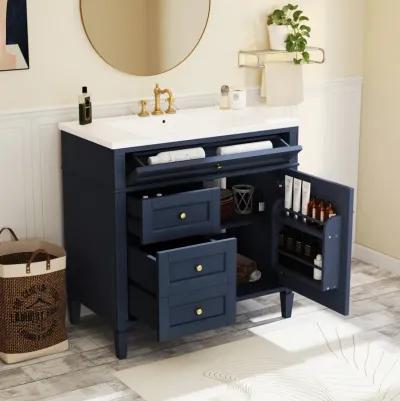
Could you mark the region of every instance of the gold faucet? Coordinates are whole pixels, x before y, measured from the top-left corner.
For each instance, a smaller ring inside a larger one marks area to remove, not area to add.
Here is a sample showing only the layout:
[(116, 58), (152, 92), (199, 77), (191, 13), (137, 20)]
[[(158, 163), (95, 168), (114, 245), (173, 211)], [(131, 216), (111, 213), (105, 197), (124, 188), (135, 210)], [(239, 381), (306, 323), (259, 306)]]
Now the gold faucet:
[(164, 113), (161, 109), (161, 95), (163, 94), (167, 94), (168, 96), (167, 100), (168, 102), (168, 107), (165, 113), (169, 114), (175, 114), (176, 112), (175, 108), (173, 106), (174, 100), (172, 92), (170, 89), (161, 89), (158, 83), (156, 85), (154, 89), (155, 103), (155, 108), (153, 112), (151, 113), (154, 115), (160, 115), (164, 114)]

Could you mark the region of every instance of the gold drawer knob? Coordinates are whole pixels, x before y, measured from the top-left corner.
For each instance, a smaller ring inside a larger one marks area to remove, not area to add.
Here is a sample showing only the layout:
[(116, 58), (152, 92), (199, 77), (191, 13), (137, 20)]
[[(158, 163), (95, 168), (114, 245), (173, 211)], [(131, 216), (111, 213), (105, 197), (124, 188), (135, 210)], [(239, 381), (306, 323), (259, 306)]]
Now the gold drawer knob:
[(203, 308), (199, 307), (198, 307), (195, 312), (197, 316), (201, 316), (205, 313), (204, 312)]
[(181, 212), (179, 215), (179, 219), (182, 221), (183, 221), (187, 218), (187, 214), (185, 212)]
[(200, 265), (197, 265), (195, 269), (196, 269), (196, 271), (200, 273), (201, 272), (202, 272), (204, 268), (203, 265), (199, 264)]

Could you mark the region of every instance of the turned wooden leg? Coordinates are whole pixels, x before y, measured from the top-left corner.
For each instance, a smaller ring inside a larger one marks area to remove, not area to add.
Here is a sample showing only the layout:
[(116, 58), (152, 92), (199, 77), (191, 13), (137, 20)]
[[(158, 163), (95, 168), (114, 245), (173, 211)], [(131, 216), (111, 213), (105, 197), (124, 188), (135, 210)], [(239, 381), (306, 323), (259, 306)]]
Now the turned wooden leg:
[(290, 318), (292, 315), (293, 304), (294, 298), (294, 293), (291, 291), (283, 291), (280, 293), (281, 309), (281, 313), (283, 318)]
[(118, 331), (114, 331), (114, 337), (115, 353), (118, 359), (125, 359), (127, 356), (127, 333), (125, 332)]
[(81, 302), (69, 299), (68, 299), (68, 307), (69, 317), (70, 323), (74, 325), (79, 323), (80, 321), (81, 307)]

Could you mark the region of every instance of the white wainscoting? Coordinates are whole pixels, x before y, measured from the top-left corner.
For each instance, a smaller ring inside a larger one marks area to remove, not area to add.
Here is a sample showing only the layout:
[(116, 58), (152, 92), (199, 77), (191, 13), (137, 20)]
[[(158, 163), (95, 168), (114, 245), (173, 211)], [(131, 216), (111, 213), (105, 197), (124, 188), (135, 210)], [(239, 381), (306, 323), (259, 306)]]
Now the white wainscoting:
[[(38, 237), (62, 244), (63, 240), (62, 203), (62, 195), (59, 122), (74, 120), (77, 116), (76, 107), (65, 107), (30, 111), (12, 112), (0, 114), (0, 226), (9, 226), (14, 228), (21, 238)], [(327, 83), (318, 87), (306, 88), (305, 103), (298, 107), (273, 109), (272, 114), (279, 116), (298, 116), (301, 122), (300, 141), (304, 148), (301, 158), (301, 170), (356, 187), (358, 171), (358, 150), (360, 127), (360, 116), (362, 79), (357, 77)], [(95, 117), (115, 116), (133, 113), (135, 101), (94, 106)], [(216, 104), (216, 96), (211, 94), (177, 98), (177, 108), (201, 107)], [(258, 89), (249, 89), (249, 98), (252, 103), (257, 100)]]

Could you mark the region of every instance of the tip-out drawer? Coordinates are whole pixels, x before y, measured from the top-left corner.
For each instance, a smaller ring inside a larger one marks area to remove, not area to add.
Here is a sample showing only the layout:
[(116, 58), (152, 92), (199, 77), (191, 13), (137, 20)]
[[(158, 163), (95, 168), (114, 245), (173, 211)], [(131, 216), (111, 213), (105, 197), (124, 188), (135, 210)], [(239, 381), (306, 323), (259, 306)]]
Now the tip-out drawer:
[(197, 241), (188, 245), (149, 253), (139, 248), (131, 246), (128, 251), (128, 275), (131, 282), (160, 297), (166, 297), (172, 294), (180, 294), (216, 285), (229, 285), (236, 286), (236, 251), (237, 247), (235, 237), (221, 240)]
[[(273, 148), (234, 154), (224, 155), (217, 155), (214, 151), (208, 152), (207, 157), (201, 159), (189, 160), (153, 165), (147, 165), (147, 158), (154, 155), (155, 153), (136, 155), (132, 156), (135, 162), (128, 168), (126, 182), (128, 186), (135, 185), (144, 185), (170, 181), (176, 182), (178, 180), (181, 182), (186, 180), (195, 178), (208, 179), (238, 175), (242, 175), (244, 171), (251, 172), (255, 170), (260, 171), (272, 171), (297, 166), (297, 155), (303, 148), (298, 145), (291, 145), (279, 136), (274, 136), (268, 135), (264, 137), (256, 139), (257, 140), (270, 140), (273, 144)], [(221, 146), (230, 145), (231, 143), (220, 142), (216, 141), (215, 146)], [(249, 138), (240, 142), (244, 144), (254, 140)], [(236, 141), (235, 144), (241, 144)]]
[(211, 188), (185, 192), (157, 197), (152, 197), (145, 199), (132, 195), (127, 197), (128, 227), (129, 232), (141, 238), (142, 244), (147, 244), (165, 241), (191, 236), (206, 234), (212, 234), (218, 232), (220, 228), (220, 188)]

